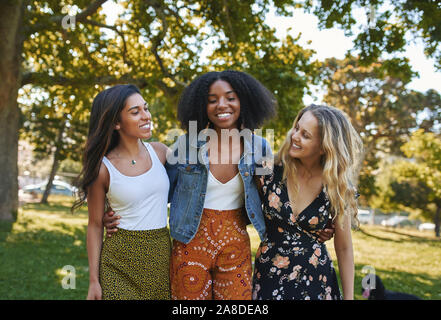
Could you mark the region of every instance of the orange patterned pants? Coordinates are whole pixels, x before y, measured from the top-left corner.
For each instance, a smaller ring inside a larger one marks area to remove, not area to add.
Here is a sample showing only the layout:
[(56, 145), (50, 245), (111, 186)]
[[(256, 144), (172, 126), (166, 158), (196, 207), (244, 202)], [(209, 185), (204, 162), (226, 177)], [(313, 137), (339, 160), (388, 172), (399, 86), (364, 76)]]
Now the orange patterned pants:
[(187, 245), (174, 239), (171, 260), (170, 275), (172, 299), (183, 300), (251, 300), (252, 278), (251, 252), (249, 235), (246, 229), (245, 213), (242, 209), (217, 211), (219, 210), (204, 209), (198, 231), (194, 238)]

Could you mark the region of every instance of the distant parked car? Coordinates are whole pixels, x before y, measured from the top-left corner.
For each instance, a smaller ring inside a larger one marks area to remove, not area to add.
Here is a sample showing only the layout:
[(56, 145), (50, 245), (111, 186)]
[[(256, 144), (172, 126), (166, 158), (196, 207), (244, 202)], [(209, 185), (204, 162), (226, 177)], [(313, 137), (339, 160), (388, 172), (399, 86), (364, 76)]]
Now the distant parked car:
[(381, 221), (381, 225), (384, 226), (391, 227), (395, 227), (409, 225), (413, 224), (408, 219), (408, 218), (404, 216), (394, 216), (392, 217)]
[(418, 228), (421, 231), (429, 230), (431, 231), (435, 230), (435, 224), (431, 223), (423, 223), (419, 225)]
[[(52, 185), (51, 192), (50, 194), (54, 195), (58, 194), (59, 195), (64, 195), (73, 196), (76, 191), (77, 193), (77, 188), (63, 181), (59, 180), (54, 180)], [(36, 184), (33, 184), (27, 185), (22, 188), (22, 192), (26, 193), (37, 194), (43, 194), (46, 188), (47, 182), (47, 181)]]
[(373, 214), (371, 210), (367, 209), (358, 209), (358, 213), (357, 217), (360, 223), (363, 224), (369, 224), (373, 222)]

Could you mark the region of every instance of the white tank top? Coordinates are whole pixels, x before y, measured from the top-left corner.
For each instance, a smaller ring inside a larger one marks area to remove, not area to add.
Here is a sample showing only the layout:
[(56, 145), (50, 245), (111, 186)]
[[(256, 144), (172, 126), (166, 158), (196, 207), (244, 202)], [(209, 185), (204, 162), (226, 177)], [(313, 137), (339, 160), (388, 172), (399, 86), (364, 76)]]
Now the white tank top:
[(208, 177), (207, 184), (207, 188), (204, 205), (204, 208), (218, 210), (232, 210), (244, 207), (244, 187), (242, 179), (239, 173), (233, 178), (227, 182), (223, 183), (219, 181), (215, 178), (211, 172), (209, 172)]
[(152, 167), (146, 172), (137, 176), (128, 176), (124, 175), (114, 167), (108, 158), (104, 157), (103, 162), (106, 166), (108, 170), (110, 178), (109, 188), (107, 194), (110, 205), (115, 213), (121, 216), (118, 227), (127, 230), (148, 230), (166, 227), (167, 223), (167, 208), (169, 185), (169, 180), (165, 169), (156, 154), (152, 146), (148, 143), (144, 143), (152, 161)]

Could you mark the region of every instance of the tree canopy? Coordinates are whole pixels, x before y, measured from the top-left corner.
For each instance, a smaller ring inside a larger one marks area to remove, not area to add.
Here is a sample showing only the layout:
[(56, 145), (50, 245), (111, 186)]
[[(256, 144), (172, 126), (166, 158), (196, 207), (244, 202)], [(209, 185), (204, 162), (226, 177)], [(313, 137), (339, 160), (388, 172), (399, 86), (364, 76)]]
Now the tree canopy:
[[(424, 53), (435, 60), (437, 69), (441, 69), (441, 2), (434, 0), (349, 0), (340, 1), (326, 0), (305, 0), (298, 3), (307, 10), (315, 14), (319, 19), (319, 27), (324, 28), (341, 27), (348, 36), (355, 36), (352, 55), (359, 55), (362, 62), (367, 65), (389, 57), (385, 55), (396, 55), (388, 63), (387, 67), (390, 72), (407, 69), (410, 77), (410, 68), (408, 59), (399, 54), (405, 51), (406, 44), (412, 41), (421, 41), (424, 45)], [(367, 17), (365, 23), (361, 24), (359, 20), (355, 18), (355, 11), (363, 9)]]
[(406, 88), (406, 82), (403, 78), (396, 75), (391, 76), (380, 62), (364, 66), (357, 57), (350, 56), (345, 59), (339, 60), (334, 58), (328, 59), (323, 63), (320, 74), (326, 89), (324, 99), (325, 103), (336, 107), (346, 112), (355, 128), (363, 139), (365, 151), (363, 164), (361, 169), (359, 185), (363, 200), (367, 201), (378, 192), (375, 183), (375, 173), (378, 169), (381, 158), (388, 155), (402, 155), (401, 147), (408, 139), (410, 133), (418, 128), (423, 128), (427, 131), (436, 130), (437, 124), (441, 122), (440, 114), (441, 108), (441, 96), (436, 92), (432, 90), (423, 93), (412, 90)]
[(195, 1), (141, 0), (117, 2), (123, 8), (114, 23), (108, 21), (102, 6), (112, 1), (100, 0), (91, 1), (77, 0), (55, 1), (51, 0), (41, 1), (22, 0), (1, 2), (0, 7), (0, 32), (3, 40), (0, 50), (3, 60), (0, 64), (0, 76), (10, 80), (1, 83), (0, 134), (5, 139), (0, 142), (2, 148), (12, 150), (12, 154), (0, 159), (1, 176), (5, 177), (0, 184), (0, 218), (10, 220), (17, 207), (17, 150), (20, 119), (24, 129), (22, 136), (37, 146), (37, 152), (57, 153), (53, 160), (81, 154), (82, 137), (92, 98), (106, 86), (121, 83), (133, 83), (139, 87), (148, 103), (152, 106), (159, 138), (163, 137), (168, 129), (176, 127), (176, 103), (182, 89), (196, 76), (207, 71), (233, 68), (248, 72), (256, 77), (271, 89), (279, 99), (279, 118), (273, 122), (276, 138), (281, 140), (298, 110), (303, 106), (302, 98), (309, 84), (315, 80), (317, 66), (312, 59), (312, 51), (303, 49), (294, 38), (276, 39), (274, 30), (265, 23), (265, 16), (272, 4), (281, 15), (288, 15), (291, 1), (277, 1), (273, 3), (268, 0)]
[[(211, 70), (238, 69), (252, 74), (271, 90), (278, 100), (278, 116), (265, 127), (274, 129), (275, 150), (290, 127), (311, 84), (318, 84), (320, 77), (328, 90), (325, 102), (346, 111), (363, 137), (368, 150), (361, 178), (362, 194), (369, 196), (376, 193), (373, 173), (378, 167), (376, 157), (379, 152), (401, 153), (399, 147), (412, 129), (422, 128), (427, 132), (439, 128), (441, 111), (439, 93), (432, 91), (421, 93), (406, 89), (406, 85), (415, 74), (402, 54), (409, 37), (424, 41), (427, 56), (435, 58), (440, 68), (440, 3), (428, 0), (421, 1), (351, 0), (340, 1), (250, 0), (213, 0), (201, 1), (141, 0), (125, 1), (97, 0), (67, 0), (61, 1), (7, 0), (0, 3), (0, 78), (0, 148), (10, 151), (0, 155), (0, 219), (13, 219), (18, 207), (17, 154), (19, 136), (33, 144), (37, 153), (53, 157), (53, 172), (62, 158), (78, 159), (84, 142), (91, 102), (94, 96), (107, 86), (122, 83), (133, 83), (140, 88), (152, 111), (156, 139), (163, 141), (168, 130), (176, 127), (176, 104), (182, 89), (197, 76)], [(356, 33), (353, 54), (342, 61), (329, 58), (320, 69), (320, 63), (313, 58), (314, 52), (299, 45), (299, 39), (289, 36), (278, 40), (274, 31), (264, 20), (271, 7), (280, 15), (289, 17), (296, 6), (316, 14), (323, 29), (339, 25), (347, 34)], [(355, 30), (354, 11), (361, 7), (370, 8), (366, 12), (375, 22)], [(103, 7), (116, 2), (121, 9), (114, 21), (109, 20)]]
[(441, 138), (435, 134), (421, 129), (414, 132), (411, 137), (401, 148), (405, 157), (401, 159), (396, 160), (386, 167), (386, 171), (383, 178), (380, 180), (379, 187), (382, 191), (381, 195), (376, 201), (380, 207), (411, 211), (415, 211), (424, 218), (435, 223), (435, 234), (440, 237), (441, 214)]

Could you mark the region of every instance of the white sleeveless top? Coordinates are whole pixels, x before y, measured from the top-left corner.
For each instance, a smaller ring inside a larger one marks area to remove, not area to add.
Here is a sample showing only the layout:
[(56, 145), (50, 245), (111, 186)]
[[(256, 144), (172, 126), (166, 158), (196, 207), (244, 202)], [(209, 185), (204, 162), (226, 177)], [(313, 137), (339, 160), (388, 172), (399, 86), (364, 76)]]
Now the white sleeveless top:
[(110, 176), (110, 181), (107, 196), (111, 207), (115, 213), (121, 216), (118, 227), (127, 230), (148, 230), (166, 227), (167, 223), (167, 207), (169, 187), (169, 180), (165, 169), (153, 148), (150, 144), (144, 143), (152, 161), (152, 167), (146, 172), (137, 176), (127, 176), (118, 171), (106, 157), (103, 158), (103, 162), (107, 168)]
[(204, 205), (204, 208), (218, 210), (232, 210), (244, 207), (244, 187), (242, 179), (239, 173), (233, 178), (227, 182), (223, 183), (217, 180), (209, 170), (207, 184), (207, 188)]

